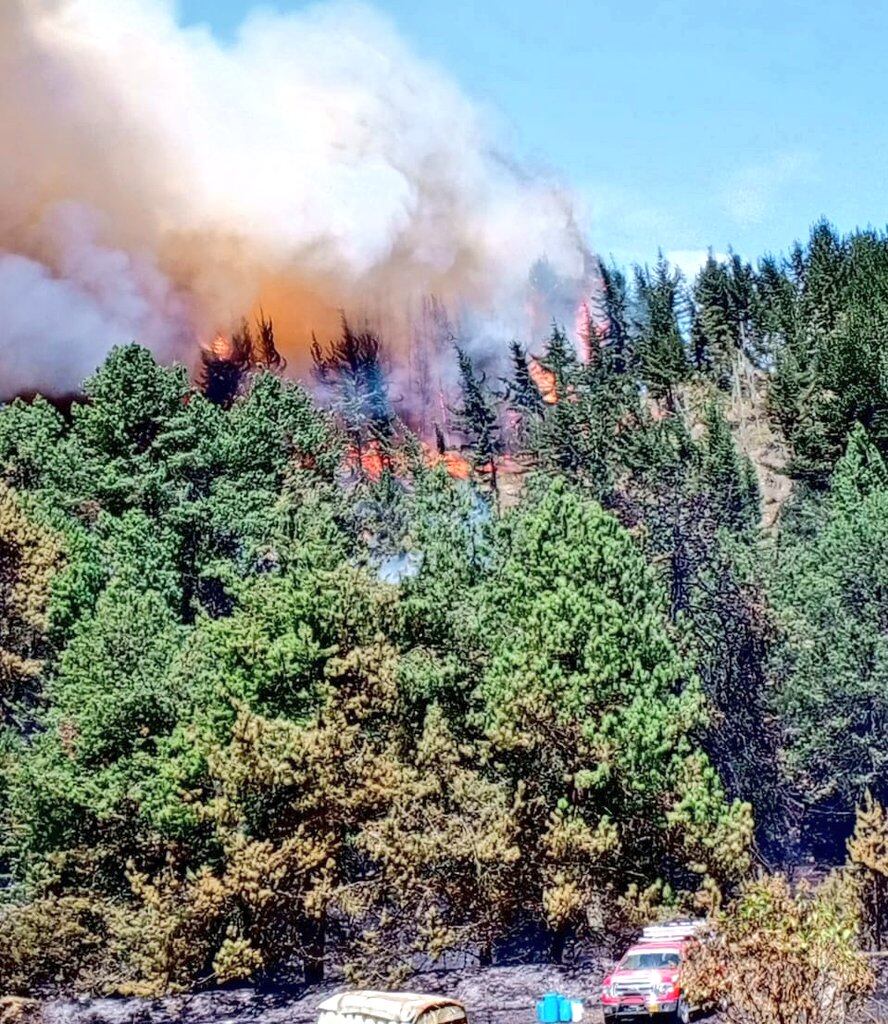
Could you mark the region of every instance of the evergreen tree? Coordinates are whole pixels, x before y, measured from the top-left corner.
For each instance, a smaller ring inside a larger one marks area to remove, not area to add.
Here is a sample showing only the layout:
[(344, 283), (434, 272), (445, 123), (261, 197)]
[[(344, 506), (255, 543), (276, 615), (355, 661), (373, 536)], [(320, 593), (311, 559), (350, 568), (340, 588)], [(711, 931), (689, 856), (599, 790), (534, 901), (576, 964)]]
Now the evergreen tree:
[(63, 540), (27, 511), (20, 498), (7, 486), (0, 484), (0, 722), (13, 711), (20, 700), (36, 698), (45, 660), (50, 652), (49, 627), (50, 589), (54, 578), (60, 571), (64, 562)]
[(491, 658), (482, 682), (488, 729), (498, 757), (526, 788), (526, 799), (541, 808), (523, 834), (541, 892), (541, 902), (559, 945), (565, 929), (592, 903), (615, 901), (633, 881), (653, 884), (665, 865), (657, 851), (667, 846), (677, 853), (669, 883), (676, 888), (697, 887), (708, 872), (721, 880), (743, 866), (748, 835), (748, 808), (728, 804), (704, 755), (690, 741), (689, 732), (703, 725), (706, 713), (699, 686), (668, 625), (666, 598), (625, 531), (595, 503), (556, 480), (537, 502), (504, 525), (485, 598)]
[(862, 895), (864, 924), (868, 934), (869, 944), (876, 950), (882, 949), (884, 937), (888, 926), (888, 823), (885, 808), (867, 792), (862, 802), (856, 809), (854, 832), (848, 842), (848, 860), (862, 875)]
[(692, 345), (696, 370), (707, 373), (720, 387), (726, 387), (730, 381), (734, 357), (738, 344), (731, 282), (727, 268), (715, 259), (711, 251), (694, 284), (693, 290), (694, 310), (692, 330)]
[(738, 530), (756, 525), (760, 517), (760, 493), (754, 468), (748, 458), (739, 454), (722, 410), (717, 404), (711, 402), (706, 413), (706, 425), (707, 431), (701, 466), (701, 484), (709, 492), (714, 515), (718, 526)]
[(520, 416), (523, 430), (528, 429), (528, 421), (542, 415), (544, 404), (542, 396), (531, 374), (527, 353), (517, 341), (512, 341), (510, 345), (511, 367), (511, 376), (506, 382), (507, 394), (510, 406)]
[(789, 776), (815, 814), (807, 824), (813, 835), (834, 846), (837, 834), (828, 828), (821, 832), (816, 823), (830, 824), (832, 814), (849, 818), (867, 790), (881, 802), (888, 792), (885, 725), (888, 715), (884, 697), (888, 667), (884, 642), (888, 585), (888, 499), (884, 462), (859, 427), (849, 441), (848, 452), (836, 468), (833, 488), (817, 509), (817, 532), (787, 533), (778, 549), (779, 557), (771, 582), (771, 595), (784, 635), (774, 658), (775, 706), (789, 738), (786, 760)]
[(202, 362), (200, 377), (201, 390), (211, 402), (227, 408), (242, 391), (249, 373), (262, 369), (276, 371), (283, 369), (285, 363), (276, 346), (272, 319), (260, 314), (254, 334), (248, 322), (244, 319), (230, 340), (218, 339), (214, 345), (204, 349), (201, 354)]
[[(776, 353), (776, 365), (770, 391), (771, 409), (791, 448), (791, 472), (813, 489), (825, 490), (832, 469), (842, 453), (849, 433), (856, 421), (862, 423), (883, 452), (887, 435), (888, 377), (885, 372), (885, 340), (888, 330), (888, 239), (867, 230), (843, 239), (825, 221), (814, 226), (808, 245), (793, 252), (785, 275), (796, 291), (790, 327)], [(772, 318), (785, 323), (790, 314), (776, 315), (772, 309)], [(782, 295), (782, 285), (780, 307), (791, 305)]]
[[(888, 238), (871, 230), (843, 237), (822, 223), (783, 260), (707, 262), (696, 284), (690, 334), (681, 279), (662, 258), (630, 288), (616, 268), (602, 268), (588, 360), (556, 326), (536, 360), (515, 344), (505, 401), (522, 421), (520, 461), (533, 469), (502, 511), (438, 436), (439, 460), (395, 422), (376, 336), (351, 330), (314, 358), (330, 413), (278, 370), (270, 321), (239, 334), (233, 379), (208, 398), (180, 367), (164, 367), (138, 345), (115, 348), (70, 406), (18, 401), (0, 407), (0, 969), (9, 990), (56, 989), (150, 995), (283, 972), (318, 980), (327, 961), (345, 965), (350, 977), (380, 984), (421, 956), (456, 948), (488, 962), (510, 929), (547, 925), (555, 955), (589, 927), (713, 900), (748, 867), (754, 803), (758, 849), (770, 860), (842, 852), (857, 813), (853, 878), (875, 900), (886, 795), (886, 598), (888, 591)], [(800, 485), (775, 526), (761, 531), (757, 478), (710, 379), (731, 365), (769, 377), (769, 407)], [(494, 464), (503, 450), (501, 399), (462, 351), (458, 425), (477, 467)], [(341, 472), (347, 445), (385, 465), (373, 480)], [(575, 299), (575, 288), (541, 266), (536, 280), (558, 304)], [(700, 404), (703, 423), (679, 414)], [(689, 384), (691, 341), (699, 372)], [(755, 900), (785, 896), (764, 886)]]
[(601, 357), (607, 360), (614, 373), (621, 374), (628, 372), (633, 365), (634, 355), (632, 348), (629, 289), (625, 273), (615, 266), (608, 266), (601, 264), (599, 268), (601, 279), (601, 297), (596, 306), (596, 311), (601, 322), (598, 332), (599, 339), (602, 350)]
[(669, 407), (674, 404), (674, 388), (687, 378), (690, 369), (682, 330), (684, 287), (681, 272), (673, 269), (661, 252), (654, 269), (636, 267), (635, 284), (639, 307), (639, 316), (636, 323), (637, 339), (636, 343), (641, 377), (655, 397), (664, 399)]
[(568, 338), (564, 328), (553, 323), (551, 332), (546, 344), (543, 357), (539, 361), (544, 370), (553, 376), (555, 397), (559, 401), (567, 397), (569, 383), (579, 364), (574, 347)]
[(693, 661), (713, 710), (710, 727), (704, 732), (704, 743), (732, 796), (755, 803), (758, 840), (770, 856), (779, 857), (791, 846), (786, 803), (781, 786), (769, 771), (777, 755), (780, 737), (769, 708), (767, 666), (772, 630), (758, 569), (757, 548), (760, 513), (756, 480), (750, 463), (738, 453), (720, 408), (714, 403), (707, 408), (708, 431), (696, 441), (677, 416), (636, 431), (637, 443), (623, 501), (616, 506), (618, 514), (631, 524), (641, 524), (640, 531), (649, 560), (657, 567), (668, 590), (670, 618), (686, 627), (693, 638)]
[(470, 447), (472, 462), (475, 468), (489, 470), (493, 489), (497, 490), (497, 473), (496, 460), (504, 449), (499, 422), (499, 416), (483, 373), (477, 373), (470, 358), (463, 349), (456, 347), (460, 379), (460, 405), (454, 410), (455, 426), (465, 437)]
[(554, 327), (539, 365), (551, 382), (551, 400), (544, 404), (542, 415), (530, 423), (525, 449), (540, 467), (561, 473), (591, 489), (594, 494), (604, 500), (609, 499), (615, 478), (624, 467), (622, 461), (628, 442), (628, 431), (620, 427), (634, 421), (640, 413), (637, 393), (628, 375), (615, 372), (605, 349), (600, 357), (587, 364), (580, 363), (563, 330)]
[(331, 342), (325, 351), (316, 341), (312, 348), (316, 380), (331, 392), (333, 410), (342, 418), (351, 441), (357, 452), (359, 466), (363, 466), (364, 455), (368, 446), (382, 452), (384, 461), (388, 461), (388, 449), (395, 430), (395, 417), (390, 401), (386, 377), (381, 361), (381, 342), (371, 330), (356, 331), (343, 317), (341, 338)]

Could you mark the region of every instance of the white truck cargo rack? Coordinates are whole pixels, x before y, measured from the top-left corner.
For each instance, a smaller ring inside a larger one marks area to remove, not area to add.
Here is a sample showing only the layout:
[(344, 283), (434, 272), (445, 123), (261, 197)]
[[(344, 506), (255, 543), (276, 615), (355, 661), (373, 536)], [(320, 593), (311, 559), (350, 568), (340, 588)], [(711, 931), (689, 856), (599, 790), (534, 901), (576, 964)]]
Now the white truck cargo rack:
[(642, 936), (642, 941), (679, 941), (690, 938), (698, 933), (705, 923), (701, 920), (689, 920), (665, 924), (648, 926), (643, 929)]

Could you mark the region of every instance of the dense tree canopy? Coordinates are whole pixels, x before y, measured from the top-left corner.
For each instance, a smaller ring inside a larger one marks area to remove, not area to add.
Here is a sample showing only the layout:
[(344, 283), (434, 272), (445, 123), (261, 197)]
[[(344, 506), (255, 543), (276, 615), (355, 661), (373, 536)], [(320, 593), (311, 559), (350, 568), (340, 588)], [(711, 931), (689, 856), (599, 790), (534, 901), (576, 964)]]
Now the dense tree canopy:
[[(261, 975), (318, 978), (330, 963), (370, 981), (406, 975), (421, 957), (459, 948), (488, 963), (517, 932), (563, 957), (573, 941), (654, 913), (687, 911), (742, 895), (757, 856), (772, 864), (811, 851), (841, 856), (859, 805), (882, 807), (888, 798), (888, 473), (886, 469), (888, 240), (871, 231), (844, 238), (822, 223), (786, 260), (709, 259), (690, 284), (664, 259), (631, 275), (603, 266), (579, 346), (556, 323), (548, 337), (505, 346), (499, 377), (467, 347), (454, 348), (454, 389), (431, 438), (389, 387), (383, 341), (344, 322), (342, 338), (314, 350), (318, 395), (285, 378), (269, 320), (208, 354), (197, 383), (135, 344), (114, 349), (69, 408), (39, 398), (0, 406), (0, 970), (16, 991), (55, 988), (152, 994)], [(762, 526), (761, 503), (781, 471), (793, 481), (774, 525)]]

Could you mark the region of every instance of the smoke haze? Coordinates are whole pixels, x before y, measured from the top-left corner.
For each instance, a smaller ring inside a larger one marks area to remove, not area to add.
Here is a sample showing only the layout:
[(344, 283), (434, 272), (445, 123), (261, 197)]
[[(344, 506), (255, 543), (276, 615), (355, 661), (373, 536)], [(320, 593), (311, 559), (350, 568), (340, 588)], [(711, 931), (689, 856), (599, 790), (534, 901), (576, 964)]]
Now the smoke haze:
[(137, 339), (163, 357), (193, 360), (200, 344), (260, 305), (274, 318), (284, 353), (298, 369), (311, 333), (334, 331), (340, 307), (359, 315), (397, 318), (429, 294), (517, 331), (526, 309), (528, 269), (544, 253), (555, 273), (581, 279), (585, 259), (568, 198), (550, 183), (523, 174), (496, 152), (484, 116), (442, 73), (414, 56), (388, 23), (366, 7), (326, 3), (290, 16), (255, 13), (228, 46), (203, 29), (181, 29), (169, 0), (2, 0), (0, 10), (0, 278), (0, 391), (74, 389), (114, 344)]

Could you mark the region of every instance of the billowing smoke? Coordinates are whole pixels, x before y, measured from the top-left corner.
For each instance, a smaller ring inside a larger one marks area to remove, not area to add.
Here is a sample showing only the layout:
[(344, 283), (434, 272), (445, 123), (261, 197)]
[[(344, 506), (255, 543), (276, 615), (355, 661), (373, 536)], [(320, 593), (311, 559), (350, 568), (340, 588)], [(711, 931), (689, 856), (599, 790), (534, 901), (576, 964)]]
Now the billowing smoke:
[(366, 7), (323, 4), (290, 16), (257, 13), (246, 21), (232, 45), (223, 45), (204, 30), (180, 28), (172, 0), (1, 0), (0, 22), (0, 391), (71, 389), (118, 343), (137, 338), (165, 357), (193, 359), (200, 343), (260, 306), (274, 319), (285, 353), (298, 368), (312, 333), (334, 332), (339, 309), (380, 319), (401, 317), (429, 294), (497, 325), (526, 311), (528, 270), (542, 254), (556, 274), (580, 280), (584, 256), (567, 196), (547, 182), (524, 174), (495, 150), (484, 116), (443, 74), (414, 56), (388, 23)]

